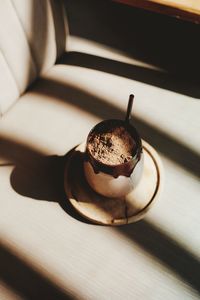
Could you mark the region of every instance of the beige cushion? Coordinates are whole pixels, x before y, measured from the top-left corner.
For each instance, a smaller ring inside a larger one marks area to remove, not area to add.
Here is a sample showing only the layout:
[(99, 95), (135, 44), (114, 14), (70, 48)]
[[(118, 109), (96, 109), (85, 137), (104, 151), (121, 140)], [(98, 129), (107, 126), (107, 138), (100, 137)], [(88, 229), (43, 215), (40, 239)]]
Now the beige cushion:
[(0, 113), (3, 114), (10, 106), (25, 90), (29, 85), (38, 75), (51, 67), (59, 56), (64, 52), (65, 48), (66, 31), (64, 11), (62, 1), (46, 0), (42, 1), (38, 0), (5, 0), (0, 2), (0, 92)]
[[(103, 294), (103, 299), (155, 299), (159, 294), (161, 299), (198, 299), (192, 289), (182, 281), (180, 270), (183, 264), (189, 268), (192, 255), (198, 257), (200, 248), (199, 233), (199, 192), (198, 178), (186, 171), (174, 158), (176, 149), (180, 156), (184, 153), (181, 144), (188, 148), (187, 164), (194, 164), (189, 149), (199, 150), (197, 123), (199, 112), (199, 104), (195, 99), (108, 73), (81, 67), (61, 64), (52, 67), (16, 104), (1, 120), (0, 133), (0, 151), (1, 155), (0, 178), (0, 217), (1, 239), (11, 253), (16, 255), (39, 272), (39, 274), (48, 278), (76, 299), (101, 299)], [(71, 215), (63, 191), (63, 179), (64, 153), (85, 139), (92, 126), (102, 118), (124, 116), (129, 92), (135, 92), (134, 117), (133, 121), (161, 155), (166, 175), (164, 192), (160, 200), (143, 222), (119, 228), (92, 226), (79, 221)], [(5, 277), (9, 269), (9, 262), (6, 263)], [(61, 200), (65, 201), (62, 207), (57, 203)], [(15, 165), (6, 165), (10, 159)], [(172, 258), (166, 261), (165, 256)], [(178, 266), (177, 275), (174, 270)], [(184, 256), (180, 255), (182, 249)]]
[(12, 104), (14, 100), (18, 98), (19, 94), (19, 89), (14, 78), (12, 73), (9, 67), (1, 50), (0, 51), (0, 115), (2, 115)]
[[(193, 167), (197, 162), (194, 154), (199, 150), (198, 123), (200, 106), (197, 100), (183, 95), (109, 73), (78, 66), (68, 65), (62, 62), (46, 72), (1, 120), (0, 133), (0, 218), (1, 240), (7, 252), (17, 256), (16, 260), (22, 259), (23, 263), (37, 271), (40, 276), (50, 279), (52, 284), (61, 288), (74, 299), (156, 299), (199, 299), (198, 295), (185, 280), (195, 280), (195, 273), (190, 271), (195, 265), (195, 256), (197, 269), (200, 245), (199, 236), (199, 183)], [(160, 200), (150, 212), (145, 221), (120, 228), (94, 226), (78, 221), (69, 208), (63, 190), (63, 171), (65, 160), (64, 156), (67, 151), (85, 139), (92, 126), (103, 118), (124, 117), (128, 96), (131, 92), (135, 93), (134, 112), (133, 122), (142, 133), (143, 137), (152, 144), (161, 155), (166, 175), (164, 191)], [(73, 45), (72, 50), (83, 51), (90, 49), (92, 53), (106, 56), (114, 60), (123, 60), (131, 64), (131, 60), (111, 51), (100, 48), (85, 41), (85, 45)], [(10, 272), (13, 268), (12, 260), (6, 262), (5, 272), (1, 275), (8, 280), (8, 285), (1, 288), (3, 295), (8, 295)], [(25, 293), (24, 298), (33, 298), (33, 281), (28, 280), (30, 290), (28, 295), (26, 287), (22, 289)], [(43, 284), (41, 289), (37, 289), (38, 295), (46, 292), (47, 299), (52, 298)], [(189, 271), (181, 272), (183, 264)], [(182, 156), (182, 163), (175, 159)], [(38, 276), (39, 286), (42, 282)], [(127, 64), (123, 64), (124, 72)], [(68, 63), (74, 63), (69, 58)], [(113, 61), (114, 66), (118, 64)], [(62, 205), (57, 204), (61, 201)]]

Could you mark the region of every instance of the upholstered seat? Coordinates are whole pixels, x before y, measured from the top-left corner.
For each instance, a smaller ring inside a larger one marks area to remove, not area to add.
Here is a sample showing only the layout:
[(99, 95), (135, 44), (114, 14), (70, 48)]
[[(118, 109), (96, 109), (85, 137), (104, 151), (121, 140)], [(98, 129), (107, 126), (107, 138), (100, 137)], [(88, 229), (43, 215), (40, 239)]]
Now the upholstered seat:
[[(17, 294), (29, 299), (66, 299), (67, 295), (75, 299), (180, 299), (198, 298), (195, 291), (198, 287), (199, 271), (197, 259), (199, 252), (199, 234), (198, 167), (197, 162), (199, 143), (197, 126), (199, 103), (197, 99), (179, 93), (174, 89), (164, 89), (153, 84), (138, 79), (134, 72), (140, 67), (147, 70), (147, 74), (156, 74), (157, 67), (143, 63), (113, 49), (97, 43), (69, 35), (66, 15), (61, 1), (19, 0), (0, 1), (0, 210), (0, 228), (1, 232), (3, 270), (2, 275), (3, 282), (0, 288), (5, 299), (15, 299), (13, 295)], [(128, 97), (130, 93), (135, 93), (134, 114), (133, 121), (143, 137), (153, 145), (161, 155), (166, 175), (164, 192), (158, 204), (143, 222), (119, 229), (89, 225), (69, 207), (63, 191), (63, 171), (66, 158), (65, 154), (76, 145), (85, 140), (90, 129), (99, 121), (106, 118), (124, 118)], [(191, 267), (196, 268), (194, 273), (186, 270)], [(19, 271), (19, 280), (15, 282), (15, 277)]]

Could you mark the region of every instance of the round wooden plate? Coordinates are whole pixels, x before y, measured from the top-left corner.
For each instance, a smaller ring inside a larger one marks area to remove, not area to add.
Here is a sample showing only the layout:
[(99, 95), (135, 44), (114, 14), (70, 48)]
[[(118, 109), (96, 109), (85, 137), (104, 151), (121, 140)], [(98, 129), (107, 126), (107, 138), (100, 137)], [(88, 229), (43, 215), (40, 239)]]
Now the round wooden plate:
[(64, 178), (64, 185), (66, 194), (73, 207), (84, 217), (95, 223), (109, 225), (120, 225), (135, 222), (142, 218), (159, 197), (161, 191), (163, 179), (163, 168), (159, 156), (153, 147), (151, 147), (147, 142), (142, 141), (144, 156), (144, 168), (141, 180), (136, 188), (129, 194), (122, 198), (108, 198), (101, 195), (92, 190), (85, 179), (83, 168), (83, 162), (85, 147), (85, 143), (82, 143), (73, 150), (66, 164)]

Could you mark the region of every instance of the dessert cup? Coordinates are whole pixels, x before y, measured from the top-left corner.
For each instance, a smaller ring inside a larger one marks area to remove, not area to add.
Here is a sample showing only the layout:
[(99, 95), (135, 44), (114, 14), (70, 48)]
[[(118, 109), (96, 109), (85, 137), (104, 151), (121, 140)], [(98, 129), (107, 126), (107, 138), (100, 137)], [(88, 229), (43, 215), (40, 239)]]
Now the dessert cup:
[[(125, 121), (116, 119), (109, 119), (101, 122), (94, 126), (90, 132), (87, 138), (85, 155), (84, 164), (84, 171), (86, 179), (91, 188), (98, 193), (104, 196), (109, 197), (122, 197), (129, 193), (136, 187), (139, 182), (142, 175), (143, 167), (143, 155), (141, 139), (135, 128), (129, 123)], [(119, 164), (114, 165), (104, 163), (94, 157), (90, 150), (88, 146), (91, 135), (106, 132), (118, 127), (123, 127), (130, 134), (134, 141), (135, 145), (132, 151), (130, 160), (126, 162)]]

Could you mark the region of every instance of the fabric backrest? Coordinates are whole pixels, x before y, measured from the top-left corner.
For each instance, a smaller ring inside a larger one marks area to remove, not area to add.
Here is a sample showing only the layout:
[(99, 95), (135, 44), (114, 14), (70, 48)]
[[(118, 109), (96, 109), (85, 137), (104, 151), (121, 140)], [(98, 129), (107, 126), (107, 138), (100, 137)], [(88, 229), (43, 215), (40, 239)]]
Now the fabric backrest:
[(61, 0), (1, 0), (0, 3), (0, 114), (3, 115), (6, 110), (13, 104), (26, 89), (39, 75), (47, 70), (54, 64), (56, 60), (65, 50), (67, 31), (67, 24), (64, 7)]

